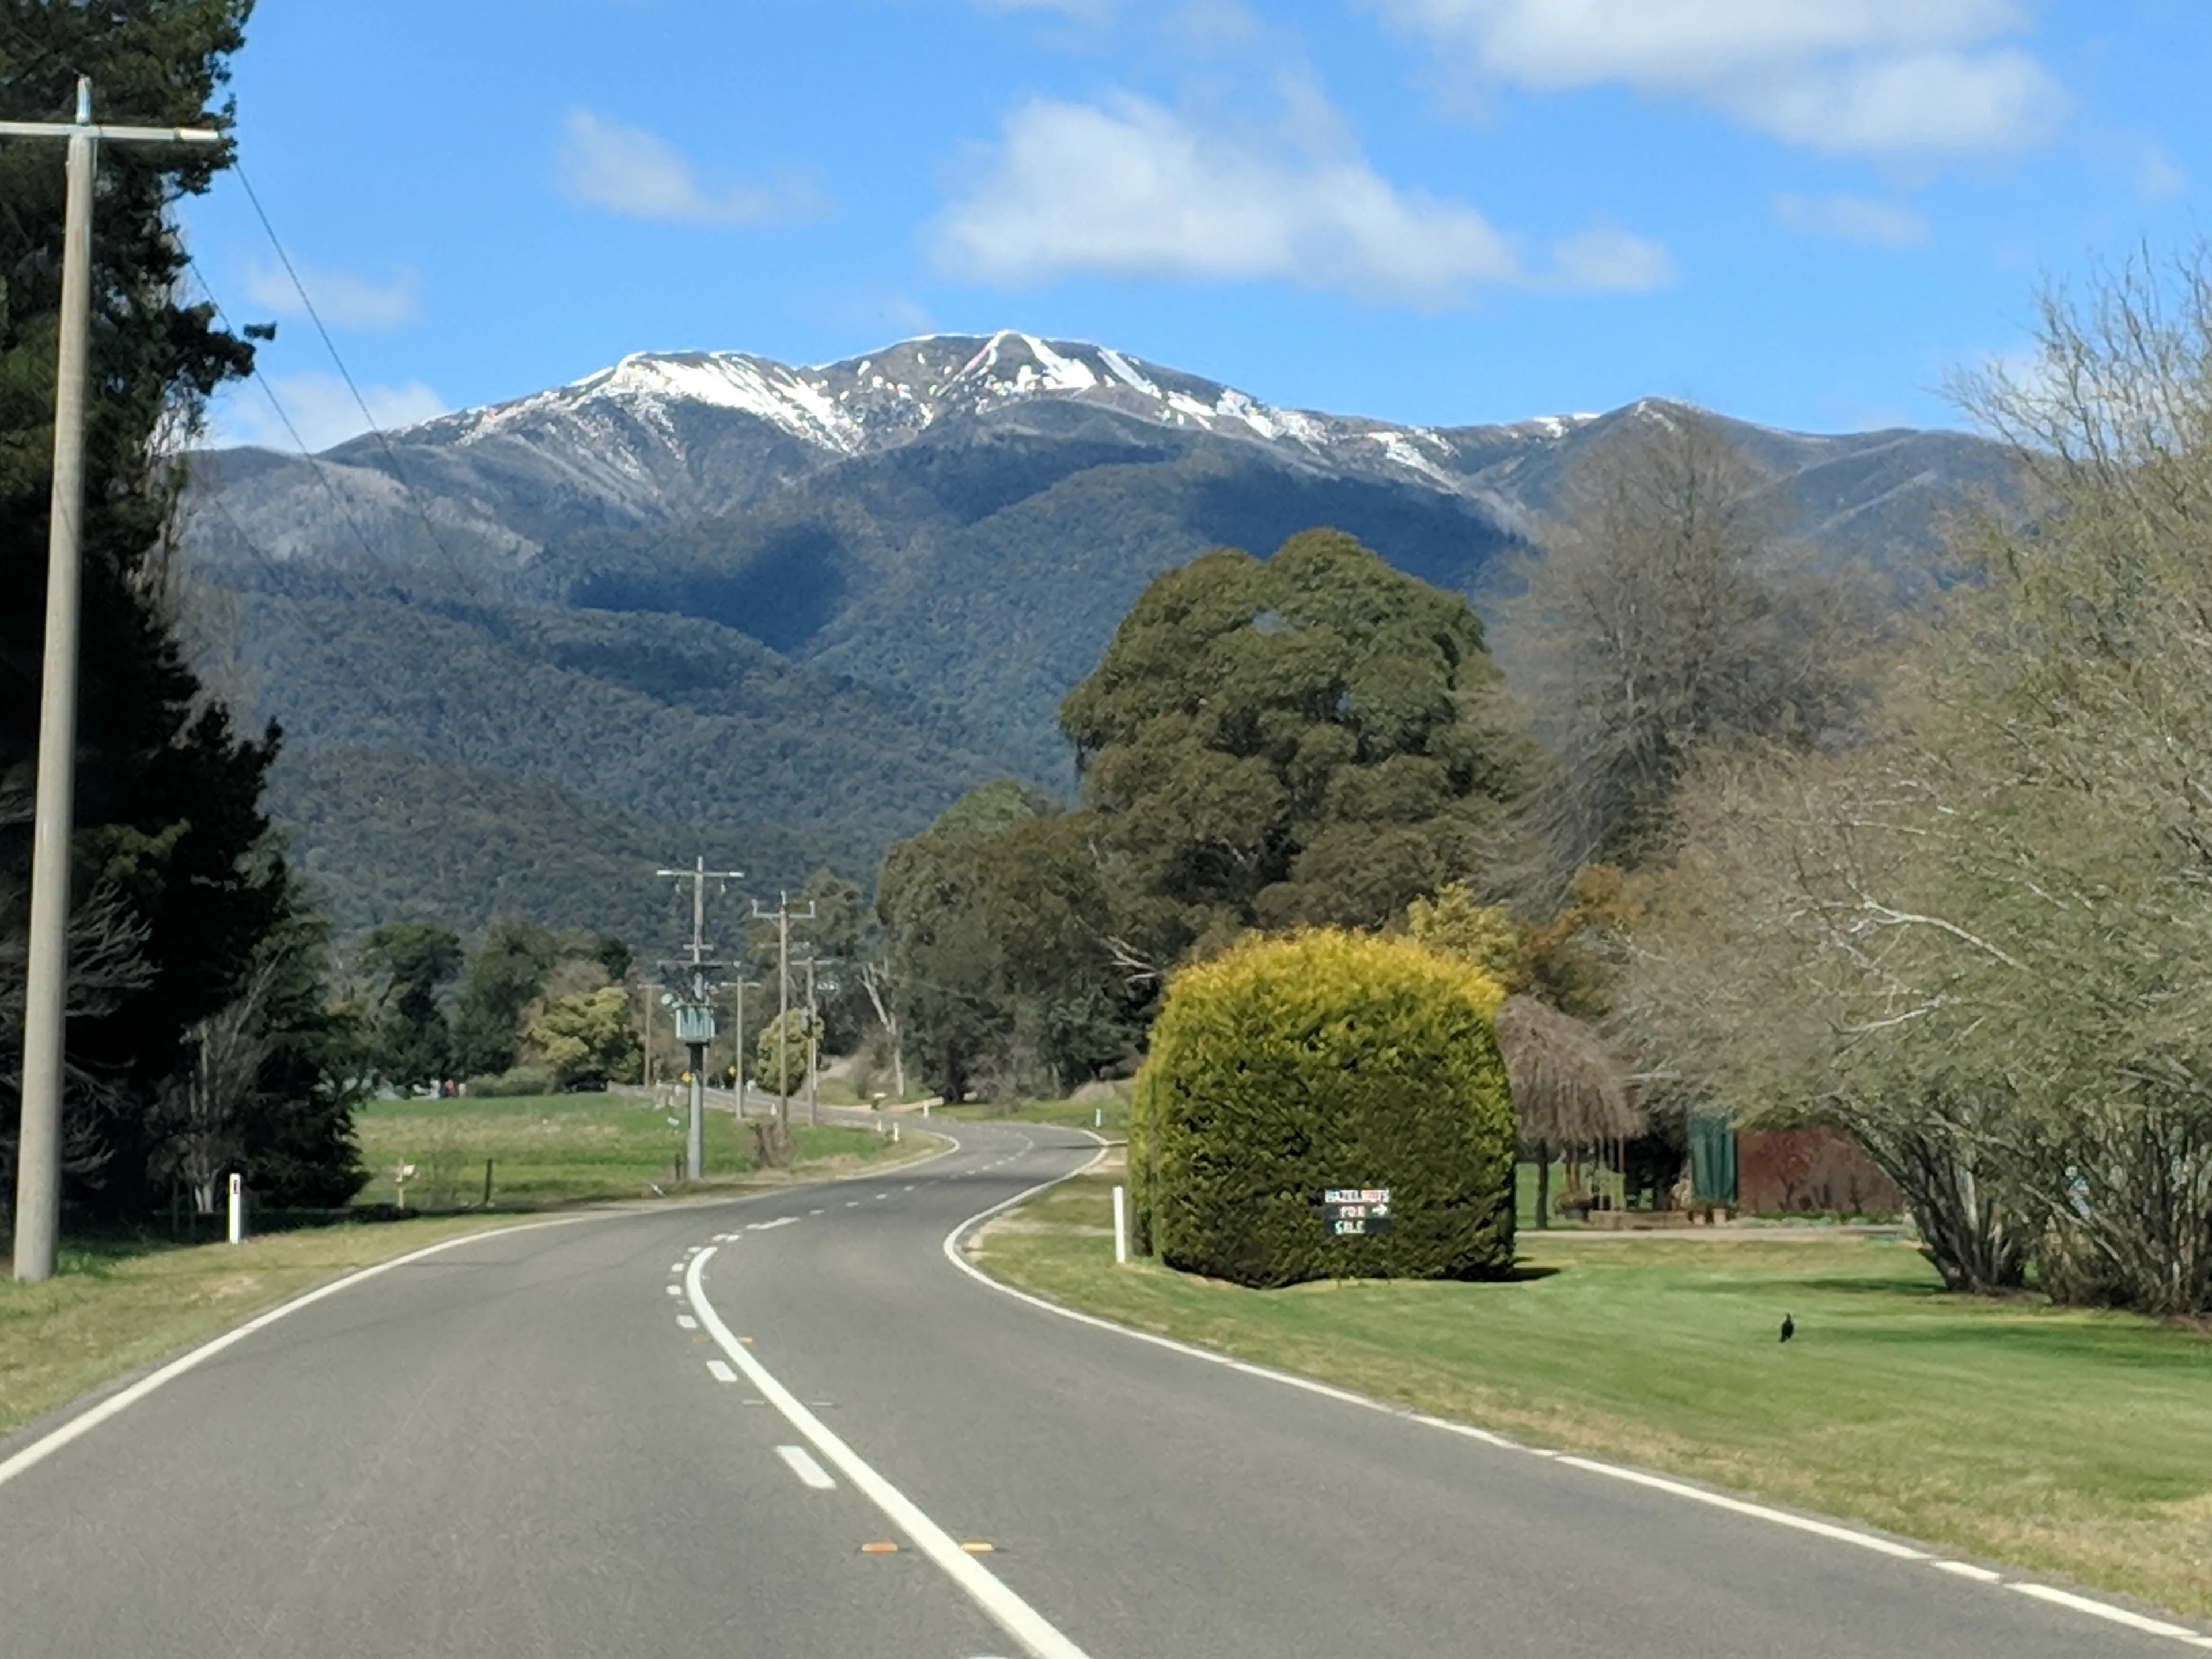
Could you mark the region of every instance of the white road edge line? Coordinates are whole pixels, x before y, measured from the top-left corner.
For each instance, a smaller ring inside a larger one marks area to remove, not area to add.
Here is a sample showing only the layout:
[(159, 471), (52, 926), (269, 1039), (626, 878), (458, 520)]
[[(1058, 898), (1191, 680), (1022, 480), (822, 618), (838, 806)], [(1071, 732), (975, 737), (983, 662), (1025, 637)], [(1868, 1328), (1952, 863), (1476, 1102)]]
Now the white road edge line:
[(2009, 1582), (2004, 1586), (2008, 1589), (2148, 1634), (2182, 1639), (2200, 1646), (2212, 1646), (2212, 1640), (2192, 1630), (2048, 1585), (2028, 1582)]
[(1554, 1461), (1562, 1465), (1635, 1484), (1735, 1513), (1745, 1515), (1904, 1560), (1927, 1561), (1933, 1559), (1929, 1553), (1879, 1535), (1741, 1499), (1655, 1474), (1573, 1455), (1562, 1455)]
[(1034, 1659), (1088, 1659), (1084, 1651), (987, 1569), (893, 1486), (877, 1473), (793, 1395), (742, 1345), (719, 1316), (704, 1292), (702, 1273), (715, 1252), (708, 1249), (692, 1259), (684, 1284), (692, 1309), (726, 1357), (803, 1437), (847, 1479)]
[(1905, 1560), (1926, 1563), (1964, 1578), (1977, 1579), (2148, 1633), (2171, 1638), (2201, 1649), (2212, 1650), (2212, 1637), (2078, 1594), (2038, 1583), (2006, 1580), (1985, 1569), (1932, 1557), (1929, 1553), (1880, 1535), (1757, 1504), (1644, 1472), (1560, 1452), (1525, 1447), (1502, 1435), (1434, 1417), (1296, 1375), (1239, 1359), (1072, 1309), (999, 1281), (967, 1260), (959, 1249), (961, 1240), (978, 1224), (1045, 1190), (1091, 1172), (1104, 1158), (1110, 1146), (1091, 1131), (1081, 1130), (1100, 1142), (1098, 1153), (1079, 1168), (1029, 1188), (959, 1222), (943, 1239), (941, 1251), (957, 1269), (994, 1291), (1054, 1315), (1238, 1372), (1489, 1443), (1499, 1449), (1525, 1451), (1554, 1461)]
[(776, 1448), (778, 1455), (805, 1485), (812, 1489), (821, 1491), (835, 1490), (836, 1483), (834, 1478), (816, 1462), (805, 1448), (795, 1445), (781, 1445)]
[(240, 1341), (285, 1317), (337, 1292), (386, 1273), (468, 1243), (627, 1212), (609, 1211), (530, 1222), (481, 1232), (464, 1233), (356, 1271), (282, 1304), (186, 1352), (0, 1462), (0, 1486), (21, 1474), (71, 1442), (117, 1415), (164, 1385)]

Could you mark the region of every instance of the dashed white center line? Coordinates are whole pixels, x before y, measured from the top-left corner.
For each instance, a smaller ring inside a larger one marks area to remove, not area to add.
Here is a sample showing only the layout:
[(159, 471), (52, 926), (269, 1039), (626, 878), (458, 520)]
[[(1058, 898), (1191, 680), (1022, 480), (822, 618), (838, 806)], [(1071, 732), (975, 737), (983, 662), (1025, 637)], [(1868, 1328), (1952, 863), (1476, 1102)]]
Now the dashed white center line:
[(781, 1445), (776, 1449), (781, 1458), (806, 1486), (816, 1490), (833, 1490), (836, 1482), (804, 1448), (795, 1445)]
[(712, 1252), (705, 1252), (687, 1270), (687, 1287), (693, 1309), (708, 1334), (775, 1408), (931, 1560), (1003, 1629), (1014, 1637), (1031, 1659), (1086, 1659), (1084, 1651), (962, 1547), (952, 1537), (866, 1462), (773, 1376), (716, 1313), (704, 1292), (701, 1277)]
[(823, 1209), (818, 1207), (810, 1210), (809, 1214), (812, 1216), (819, 1216), (825, 1212)]
[(672, 1297), (680, 1297), (684, 1294), (683, 1288), (680, 1285), (672, 1284), (664, 1287), (667, 1294)]
[(668, 1270), (672, 1273), (680, 1274), (684, 1271), (684, 1263), (672, 1263)]
[(859, 1200), (848, 1200), (846, 1204), (845, 1207), (859, 1207)]
[(696, 1330), (698, 1328), (696, 1320), (690, 1315), (679, 1314), (677, 1320), (679, 1328), (687, 1330)]
[(785, 1215), (766, 1221), (749, 1224), (746, 1231), (765, 1231), (797, 1222), (803, 1218), (793, 1215)]
[(720, 1358), (711, 1358), (706, 1362), (707, 1368), (718, 1382), (732, 1384), (737, 1379), (736, 1374), (726, 1362)]

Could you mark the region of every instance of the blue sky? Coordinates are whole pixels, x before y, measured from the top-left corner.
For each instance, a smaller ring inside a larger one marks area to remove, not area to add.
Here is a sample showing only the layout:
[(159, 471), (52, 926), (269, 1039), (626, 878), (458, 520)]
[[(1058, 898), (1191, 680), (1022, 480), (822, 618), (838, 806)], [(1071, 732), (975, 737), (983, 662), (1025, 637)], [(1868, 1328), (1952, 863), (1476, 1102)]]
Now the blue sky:
[[(2023, 349), (2039, 287), (2146, 248), (2168, 258), (2194, 246), (2212, 159), (2203, 73), (2212, 62), (2212, 6), (2178, 0), (1327, 0), (1270, 6), (1233, 0), (263, 0), (234, 69), (244, 168), (383, 422), (526, 394), (643, 349), (736, 349), (801, 363), (842, 358), (914, 333), (1008, 328), (1101, 342), (1291, 404), (1443, 425), (1612, 407), (1653, 393), (1804, 430), (1956, 422), (1941, 387), (1953, 368)], [(234, 179), (185, 213), (193, 252), (234, 320), (280, 319), (264, 374), (313, 445), (360, 427)], [(283, 442), (261, 391), (247, 387), (218, 406), (218, 435)]]

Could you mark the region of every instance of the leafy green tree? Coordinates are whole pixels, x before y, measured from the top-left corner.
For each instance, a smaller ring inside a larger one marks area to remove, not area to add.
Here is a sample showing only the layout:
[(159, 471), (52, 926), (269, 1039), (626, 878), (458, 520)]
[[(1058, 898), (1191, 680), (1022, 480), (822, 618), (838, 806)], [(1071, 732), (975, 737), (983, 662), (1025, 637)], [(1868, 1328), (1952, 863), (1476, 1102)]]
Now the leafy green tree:
[(501, 1073), (515, 1066), (525, 1012), (540, 995), (560, 952), (553, 931), (529, 921), (509, 920), (495, 923), (468, 962), (461, 978), (453, 1015), (454, 1066), (462, 1075), (473, 1076)]
[(1325, 529), (1294, 535), (1265, 562), (1237, 550), (1218, 550), (1154, 580), (1122, 623), (1098, 666), (1062, 703), (1061, 728), (1073, 743), (1127, 933), (1118, 939), (1125, 955), (1161, 970), (1190, 950), (1211, 951), (1247, 928), (1324, 922), (1373, 928), (1390, 921), (1412, 898), (1501, 864), (1506, 844), (1505, 811), (1532, 779), (1534, 750), (1508, 722), (1502, 677), (1485, 652), (1482, 622), (1464, 599), (1400, 573), (1350, 537)]
[(1416, 897), (1407, 906), (1407, 933), (1431, 950), (1477, 965), (1510, 990), (1518, 988), (1522, 934), (1506, 906), (1480, 904), (1465, 882), (1455, 882), (1440, 888), (1432, 897)]
[[(147, 972), (137, 988), (69, 1028), (72, 1072), (111, 1086), (72, 1092), (70, 1132), (105, 1148), (96, 1172), (85, 1168), (70, 1196), (110, 1212), (143, 1208), (151, 1197), (149, 1163), (159, 1133), (145, 1103), (191, 1063), (192, 1028), (236, 1000), (264, 941), (297, 903), (258, 803), (276, 735), (241, 736), (223, 703), (209, 699), (179, 641), (186, 592), (167, 539), (182, 471), (166, 459), (193, 430), (212, 389), (251, 366), (250, 349), (217, 329), (210, 307), (179, 302), (185, 255), (170, 210), (181, 196), (202, 191), (229, 159), (228, 148), (118, 146), (102, 151), (94, 240), (91, 398), (86, 442), (76, 847), (78, 893), (111, 895), (131, 921)], [(0, 781), (27, 788), (36, 746), (64, 199), (61, 146), (13, 142), (0, 155)], [(228, 125), (229, 105), (216, 103), (248, 9), (246, 0), (125, 0), (98, 7), (8, 0), (0, 24), (0, 112), (14, 118), (67, 119), (79, 74), (92, 77), (102, 114), (165, 125)], [(27, 921), (29, 840), (26, 828), (0, 821), (0, 945), (21, 938)], [(13, 1139), (20, 1061), (0, 1054), (0, 1141)]]
[(1006, 780), (972, 790), (923, 836), (896, 846), (886, 861), (878, 900), (887, 933), (889, 975), (902, 1034), (923, 1076), (952, 1099), (975, 1089), (1004, 1100), (1070, 1085), (1126, 1057), (1134, 1045), (1152, 989), (1149, 978), (1133, 988), (1115, 957), (1115, 904), (1096, 848), (1097, 814), (1058, 811), (1048, 799)]
[(805, 1008), (794, 1006), (781, 1016), (770, 1018), (761, 1029), (755, 1047), (754, 1081), (768, 1092), (783, 1095), (797, 1094), (805, 1085), (809, 1057), (808, 1039), (811, 1026)]
[(628, 994), (619, 985), (553, 998), (530, 1022), (526, 1040), (532, 1057), (552, 1068), (562, 1085), (625, 1074), (634, 1069), (640, 1052), (639, 1036), (630, 1014)]
[(452, 1066), (452, 1034), (439, 996), (443, 987), (455, 976), (463, 958), (459, 936), (442, 926), (424, 921), (386, 925), (371, 932), (363, 951), (363, 964), (380, 982), (375, 1000), (371, 1055), (375, 1072), (387, 1082), (404, 1089), (432, 1083), (446, 1076)]

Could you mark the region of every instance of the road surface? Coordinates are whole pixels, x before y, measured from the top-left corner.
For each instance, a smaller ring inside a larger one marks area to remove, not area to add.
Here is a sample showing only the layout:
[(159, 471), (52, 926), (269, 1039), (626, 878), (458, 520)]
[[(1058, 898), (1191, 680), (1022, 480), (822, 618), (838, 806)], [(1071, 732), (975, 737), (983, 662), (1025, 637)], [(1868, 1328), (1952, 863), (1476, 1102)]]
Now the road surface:
[[(963, 1220), (1092, 1156), (1088, 1138), (1050, 1128), (958, 1124), (959, 1150), (910, 1170), (711, 1205), (607, 1214), (467, 1240), (343, 1289), (258, 1329), (0, 1481), (0, 1656), (774, 1656), (780, 1659), (1358, 1656), (1631, 1654), (1652, 1659), (1960, 1659), (2170, 1654), (2191, 1644), (1972, 1577), (1918, 1553), (1890, 1553), (1296, 1388), (1040, 1310), (963, 1273), (942, 1246)], [(65, 1413), (0, 1443), (0, 1468), (68, 1419)]]

